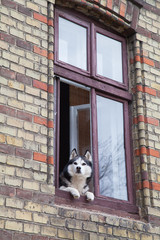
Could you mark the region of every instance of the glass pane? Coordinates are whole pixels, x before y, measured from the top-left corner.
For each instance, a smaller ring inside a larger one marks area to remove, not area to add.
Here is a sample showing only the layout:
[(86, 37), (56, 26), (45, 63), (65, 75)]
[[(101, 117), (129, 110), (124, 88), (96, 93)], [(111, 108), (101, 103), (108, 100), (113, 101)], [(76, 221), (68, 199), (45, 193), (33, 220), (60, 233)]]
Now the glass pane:
[(82, 69), (87, 70), (87, 30), (86, 28), (60, 17), (59, 20), (59, 60), (65, 62), (74, 66)]
[(98, 33), (96, 34), (97, 44), (97, 72), (98, 74), (111, 79), (119, 82), (123, 82), (122, 69), (122, 51), (121, 42), (115, 40)]
[(80, 155), (84, 155), (87, 150), (91, 151), (91, 130), (90, 132), (91, 127), (90, 106), (90, 89), (84, 86), (68, 81), (62, 82), (61, 80), (60, 85), (60, 173), (64, 166), (68, 161), (71, 152), (75, 147)]
[(126, 170), (125, 161), (124, 135), (124, 129), (123, 108), (123, 104), (97, 95), (97, 110), (98, 132), (98, 146), (99, 168), (99, 176), (100, 194), (104, 196), (112, 197), (117, 199), (126, 200), (128, 199), (127, 194)]

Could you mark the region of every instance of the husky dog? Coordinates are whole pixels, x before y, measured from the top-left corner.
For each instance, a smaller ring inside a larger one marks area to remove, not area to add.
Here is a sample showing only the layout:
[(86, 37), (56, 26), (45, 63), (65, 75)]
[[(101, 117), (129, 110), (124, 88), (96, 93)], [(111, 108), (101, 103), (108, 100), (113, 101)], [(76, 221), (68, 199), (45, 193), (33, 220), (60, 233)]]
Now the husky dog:
[(60, 175), (60, 189), (71, 193), (71, 195), (75, 198), (80, 198), (80, 195), (85, 195), (89, 201), (93, 201), (94, 199), (94, 195), (93, 193), (88, 191), (89, 189), (88, 183), (90, 182), (92, 175), (92, 159), (91, 155), (89, 151), (86, 151), (85, 155), (80, 157), (77, 153), (76, 149), (73, 149), (72, 151), (68, 162)]

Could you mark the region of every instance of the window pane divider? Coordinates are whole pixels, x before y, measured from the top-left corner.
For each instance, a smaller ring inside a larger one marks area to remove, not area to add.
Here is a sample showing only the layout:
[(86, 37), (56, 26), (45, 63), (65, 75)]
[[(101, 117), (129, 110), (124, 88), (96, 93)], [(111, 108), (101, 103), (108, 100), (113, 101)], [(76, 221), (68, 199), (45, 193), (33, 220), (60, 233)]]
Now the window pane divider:
[(73, 79), (77, 82), (83, 84), (87, 86), (93, 87), (96, 89), (101, 89), (102, 92), (105, 92), (110, 94), (113, 95), (117, 96), (117, 94), (120, 98), (125, 99), (129, 101), (132, 101), (132, 94), (127, 91), (125, 90), (127, 89), (122, 90), (124, 89), (117, 88), (113, 86), (96, 79), (92, 77), (90, 77), (84, 76), (79, 73), (69, 70), (71, 69), (66, 69), (56, 64), (55, 67), (55, 71), (58, 76), (61, 76), (68, 79)]
[(98, 161), (98, 144), (97, 127), (97, 115), (96, 98), (96, 93), (95, 89), (92, 88), (91, 91), (91, 101), (92, 117), (92, 139), (93, 145), (92, 150), (93, 154), (94, 172), (94, 186), (96, 186), (95, 190), (94, 188), (95, 194), (97, 197), (99, 194), (99, 178), (98, 174), (99, 170)]

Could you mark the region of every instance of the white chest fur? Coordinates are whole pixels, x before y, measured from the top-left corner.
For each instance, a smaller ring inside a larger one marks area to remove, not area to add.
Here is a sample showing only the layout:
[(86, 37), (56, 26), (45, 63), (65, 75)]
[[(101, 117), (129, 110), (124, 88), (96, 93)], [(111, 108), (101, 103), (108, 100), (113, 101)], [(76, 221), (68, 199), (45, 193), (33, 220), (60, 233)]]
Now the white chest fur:
[(86, 184), (86, 179), (82, 176), (78, 175), (74, 175), (72, 178), (71, 185), (70, 186), (75, 188), (80, 192), (78, 193), (83, 194), (84, 187)]

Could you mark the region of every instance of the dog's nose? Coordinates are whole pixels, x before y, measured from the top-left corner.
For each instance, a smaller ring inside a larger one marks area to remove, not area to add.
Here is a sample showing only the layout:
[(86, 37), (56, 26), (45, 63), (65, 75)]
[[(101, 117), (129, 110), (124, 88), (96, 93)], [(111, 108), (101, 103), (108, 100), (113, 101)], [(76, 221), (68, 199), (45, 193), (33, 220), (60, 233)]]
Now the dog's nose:
[(81, 167), (79, 166), (78, 165), (76, 169), (77, 173), (81, 173)]

